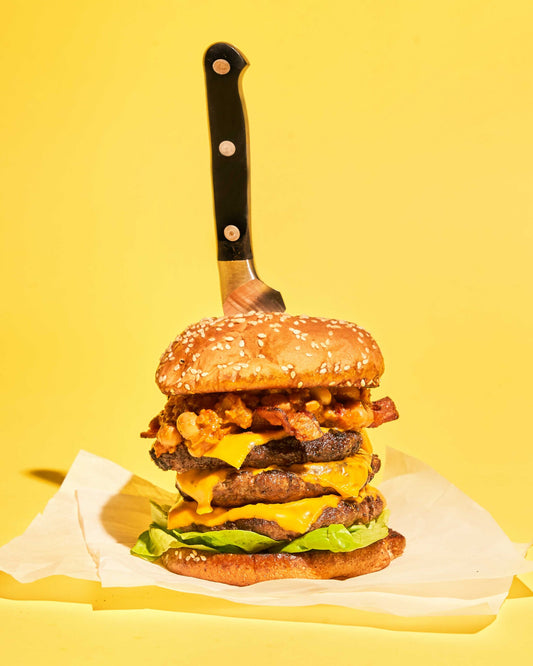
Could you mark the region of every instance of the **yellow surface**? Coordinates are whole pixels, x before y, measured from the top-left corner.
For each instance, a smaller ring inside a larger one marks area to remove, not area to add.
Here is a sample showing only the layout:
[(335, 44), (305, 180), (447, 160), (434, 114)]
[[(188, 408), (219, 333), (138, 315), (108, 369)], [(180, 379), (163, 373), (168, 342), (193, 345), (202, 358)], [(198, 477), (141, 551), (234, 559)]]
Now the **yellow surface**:
[[(369, 328), (380, 342), (388, 365), (380, 395), (391, 394), (398, 404), (402, 419), (379, 429), (372, 438), (379, 451), (387, 442), (425, 460), (489, 510), (515, 542), (532, 538), (531, 373), (532, 158), (532, 4), (526, 0), (379, 1), (190, 1), (12, 0), (1, 4), (0, 210), (3, 235), (0, 264), (2, 292), (2, 425), (1, 544), (20, 534), (51, 497), (80, 447), (101, 454), (170, 489), (174, 480), (156, 469), (137, 435), (163, 403), (152, 380), (158, 356), (175, 333), (200, 317), (220, 313), (215, 255), (202, 53), (211, 42), (225, 39), (238, 45), (253, 64), (243, 78), (251, 133), (253, 236), (258, 269), (264, 280), (281, 290), (291, 311), (351, 319)], [(469, 664), (528, 663), (533, 647), (533, 576), (517, 580), (498, 618), (402, 620), (332, 608), (258, 609), (154, 590), (101, 590), (97, 584), (56, 578), (22, 586), (3, 574), (0, 578), (2, 651), (6, 663), (100, 664), (105, 663), (234, 663), (239, 655), (259, 665), (276, 663)]]

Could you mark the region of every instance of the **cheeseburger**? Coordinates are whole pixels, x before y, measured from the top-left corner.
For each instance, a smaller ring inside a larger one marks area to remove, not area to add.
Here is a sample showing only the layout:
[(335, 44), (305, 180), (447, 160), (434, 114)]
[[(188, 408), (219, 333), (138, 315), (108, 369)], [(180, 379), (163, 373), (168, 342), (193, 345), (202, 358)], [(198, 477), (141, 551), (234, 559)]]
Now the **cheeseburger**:
[(371, 390), (378, 386), (384, 368), (382, 354), (370, 334), (352, 322), (279, 313), (252, 313), (206, 319), (189, 327), (172, 342), (162, 357), (155, 377), (160, 388), (168, 397), (165, 407), (150, 423), (143, 437), (154, 439), (150, 454), (157, 467), (175, 473), (178, 498), (173, 506), (152, 505), (152, 526), (141, 535), (132, 553), (158, 562), (174, 573), (242, 586), (266, 580), (286, 578), (343, 579), (380, 570), (404, 552), (405, 538), (388, 527), (385, 498), (371, 483), (381, 464), (372, 451), (367, 430), (399, 417), (391, 398), (372, 401)]

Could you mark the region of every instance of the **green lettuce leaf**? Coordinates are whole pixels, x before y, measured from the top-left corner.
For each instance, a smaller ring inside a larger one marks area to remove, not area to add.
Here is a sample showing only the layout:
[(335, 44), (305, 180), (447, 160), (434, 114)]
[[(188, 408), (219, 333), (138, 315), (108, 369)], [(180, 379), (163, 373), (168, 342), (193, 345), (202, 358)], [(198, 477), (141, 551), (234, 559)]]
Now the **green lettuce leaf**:
[(168, 549), (184, 547), (213, 552), (226, 553), (251, 553), (264, 552), (297, 553), (313, 550), (328, 550), (334, 552), (349, 552), (369, 545), (387, 536), (388, 530), (386, 523), (389, 514), (385, 510), (377, 519), (366, 525), (354, 525), (348, 528), (338, 524), (314, 530), (291, 541), (277, 541), (251, 531), (243, 530), (218, 530), (206, 532), (182, 532), (166, 529), (166, 524), (168, 508), (152, 503), (152, 524), (149, 529), (141, 534), (131, 551), (135, 555), (154, 562)]
[(152, 501), (150, 502), (151, 508), (151, 517), (152, 523), (157, 525), (162, 528), (166, 530), (167, 527), (168, 513), (170, 510), (170, 505), (159, 505)]
[(335, 524), (314, 530), (299, 537), (278, 549), (274, 552), (291, 553), (298, 553), (313, 550), (327, 550), (333, 552), (349, 552), (369, 545), (386, 537), (388, 533), (388, 527), (386, 526), (387, 512), (383, 512), (377, 519), (366, 525), (354, 525), (348, 528), (343, 525)]
[[(253, 553), (267, 550), (279, 544), (280, 542), (254, 532), (245, 530), (218, 530), (209, 532), (192, 532), (179, 534), (187, 546), (194, 546), (196, 549), (202, 545), (207, 546), (218, 552), (235, 553)], [(176, 531), (172, 531), (173, 534), (178, 534)]]
[(147, 531), (141, 534), (136, 543), (131, 550), (132, 554), (142, 557), (151, 561), (158, 559), (168, 548), (176, 548), (185, 547), (199, 550), (223, 553), (252, 553), (267, 550), (280, 542), (250, 531), (240, 530), (222, 530), (203, 533), (197, 532), (180, 533), (175, 530), (167, 530), (153, 523)]

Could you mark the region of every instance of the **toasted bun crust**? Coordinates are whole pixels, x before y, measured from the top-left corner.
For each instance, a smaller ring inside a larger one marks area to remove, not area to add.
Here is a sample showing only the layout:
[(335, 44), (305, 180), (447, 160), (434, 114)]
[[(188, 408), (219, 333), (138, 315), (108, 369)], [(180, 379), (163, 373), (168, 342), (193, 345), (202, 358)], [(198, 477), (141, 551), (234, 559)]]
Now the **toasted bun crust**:
[(169, 549), (161, 558), (163, 565), (169, 570), (178, 574), (239, 586), (244, 586), (268, 580), (289, 578), (326, 579), (345, 579), (377, 571), (387, 567), (393, 559), (401, 555), (405, 547), (405, 538), (400, 534), (391, 530), (387, 537), (364, 548), (345, 553), (335, 553), (328, 551), (312, 551), (296, 554), (215, 554), (193, 549)]
[(172, 342), (163, 355), (156, 373), (156, 380), (163, 393), (173, 395), (249, 390), (306, 388), (319, 386), (372, 387), (379, 385), (379, 379), (384, 369), (383, 357), (376, 343), (369, 333), (355, 324), (339, 320), (274, 313), (253, 312), (233, 316), (205, 319), (189, 327)]

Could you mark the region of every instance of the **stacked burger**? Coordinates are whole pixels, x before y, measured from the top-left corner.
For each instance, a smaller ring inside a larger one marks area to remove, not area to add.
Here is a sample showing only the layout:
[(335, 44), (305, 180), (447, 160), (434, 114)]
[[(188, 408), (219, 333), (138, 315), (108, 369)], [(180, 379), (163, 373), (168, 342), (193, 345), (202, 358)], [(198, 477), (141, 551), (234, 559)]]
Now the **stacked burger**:
[(175, 471), (178, 500), (172, 507), (153, 506), (153, 522), (131, 551), (135, 554), (159, 562), (174, 573), (239, 585), (281, 578), (346, 578), (382, 569), (404, 551), (404, 537), (388, 528), (384, 497), (370, 484), (381, 463), (373, 452), (366, 430), (398, 417), (393, 403), (388, 397), (372, 402), (370, 392), (378, 383), (384, 368), (382, 354), (370, 334), (352, 322), (277, 313), (255, 313), (203, 320), (187, 329), (173, 341), (162, 357), (156, 375), (158, 386), (169, 397), (163, 411), (153, 419), (143, 437), (155, 438), (150, 454), (160, 469)]

